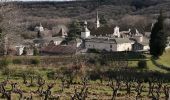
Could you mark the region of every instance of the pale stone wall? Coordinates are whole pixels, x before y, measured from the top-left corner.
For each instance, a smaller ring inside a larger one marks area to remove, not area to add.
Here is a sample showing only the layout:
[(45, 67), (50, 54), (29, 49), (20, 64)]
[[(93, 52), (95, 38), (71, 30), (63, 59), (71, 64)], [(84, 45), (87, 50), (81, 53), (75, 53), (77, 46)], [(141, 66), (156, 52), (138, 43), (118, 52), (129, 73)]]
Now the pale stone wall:
[(90, 32), (81, 32), (81, 38), (83, 38), (84, 39), (89, 37), (90, 36)]
[(114, 51), (117, 51), (117, 45), (113, 43), (104, 43), (90, 42), (86, 42), (85, 45), (86, 48), (89, 49), (94, 49), (103, 50), (112, 51), (110, 50)]
[(37, 26), (37, 28), (36, 26), (34, 30), (37, 31), (43, 32), (44, 30), (45, 29), (41, 26)]
[(123, 44), (118, 44), (117, 47), (117, 51), (131, 51), (132, 49), (132, 44), (130, 43), (121, 43)]
[(62, 41), (54, 41), (55, 46), (56, 45), (60, 45)]
[(130, 43), (124, 43), (120, 44), (112, 43), (105, 43), (91, 42), (86, 42), (85, 45), (86, 48), (89, 49), (96, 49), (100, 50), (115, 51), (131, 51), (132, 49), (132, 44)]
[(147, 45), (143, 47), (144, 52), (145, 51), (148, 51), (150, 49), (149, 45)]
[(16, 46), (17, 54), (19, 56), (23, 54), (24, 46)]

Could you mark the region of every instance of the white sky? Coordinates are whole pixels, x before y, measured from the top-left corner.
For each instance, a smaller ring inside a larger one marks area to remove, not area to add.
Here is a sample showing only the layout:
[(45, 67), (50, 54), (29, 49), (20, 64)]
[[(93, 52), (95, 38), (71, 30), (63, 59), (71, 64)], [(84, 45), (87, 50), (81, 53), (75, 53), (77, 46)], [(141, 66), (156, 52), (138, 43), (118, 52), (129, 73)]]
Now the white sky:
[(72, 1), (70, 0), (14, 0), (17, 1)]
[[(10, 1), (73, 1), (71, 0), (9, 0)], [(5, 0), (3, 1), (9, 1), (7, 0)], [(2, 0), (0, 0), (2, 1), (4, 0)]]

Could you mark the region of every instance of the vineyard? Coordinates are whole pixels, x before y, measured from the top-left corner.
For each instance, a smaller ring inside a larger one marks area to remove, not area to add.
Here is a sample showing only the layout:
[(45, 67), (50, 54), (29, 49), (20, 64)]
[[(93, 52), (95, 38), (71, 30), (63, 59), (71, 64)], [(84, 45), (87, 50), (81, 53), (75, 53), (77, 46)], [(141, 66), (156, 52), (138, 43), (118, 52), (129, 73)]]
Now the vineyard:
[(143, 66), (149, 66), (151, 64), (145, 65), (145, 61), (150, 63), (148, 56), (145, 54), (133, 54), (124, 52), (120, 54), (93, 54), (77, 56), (71, 56), (49, 57), (4, 57), (0, 59), (1, 70), (0, 73), (0, 100), (89, 100), (93, 99), (96, 100), (100, 99), (105, 100), (134, 100), (138, 99), (149, 100), (169, 100), (170, 80), (170, 75), (168, 71), (164, 71), (150, 70), (150, 68)]

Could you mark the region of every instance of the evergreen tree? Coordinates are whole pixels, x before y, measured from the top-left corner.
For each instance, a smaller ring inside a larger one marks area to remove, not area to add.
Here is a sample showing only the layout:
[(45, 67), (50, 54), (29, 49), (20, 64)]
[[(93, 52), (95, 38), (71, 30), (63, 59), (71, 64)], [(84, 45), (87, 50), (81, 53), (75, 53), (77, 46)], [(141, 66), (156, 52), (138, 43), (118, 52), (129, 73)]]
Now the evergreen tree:
[(69, 29), (70, 29), (69, 32), (68, 36), (71, 38), (75, 38), (80, 36), (81, 32), (81, 25), (79, 21), (74, 21), (70, 24)]
[(37, 36), (37, 38), (41, 38), (41, 33), (42, 32), (38, 31)]
[(34, 48), (33, 53), (34, 56), (38, 56), (39, 54), (39, 52), (37, 48)]
[(162, 12), (163, 11), (161, 11), (156, 23), (155, 23), (153, 28), (152, 29), (151, 33), (150, 46), (150, 53), (153, 57), (158, 58), (162, 55), (165, 50), (167, 44), (167, 40), (166, 33), (164, 31), (164, 26), (163, 21), (164, 23), (164, 18)]
[(27, 49), (28, 48), (24, 47), (23, 54), (21, 55), (27, 55)]
[(104, 15), (103, 14), (100, 18), (100, 22), (102, 25), (106, 25), (107, 23), (107, 21)]

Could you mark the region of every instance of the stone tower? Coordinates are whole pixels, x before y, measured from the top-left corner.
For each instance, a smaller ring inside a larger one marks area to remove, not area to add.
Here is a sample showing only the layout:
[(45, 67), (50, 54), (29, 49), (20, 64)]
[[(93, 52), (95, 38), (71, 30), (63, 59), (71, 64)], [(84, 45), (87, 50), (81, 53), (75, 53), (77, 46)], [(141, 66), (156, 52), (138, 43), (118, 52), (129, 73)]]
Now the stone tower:
[(85, 39), (89, 37), (90, 37), (90, 31), (87, 27), (87, 21), (84, 21), (83, 30), (81, 33), (81, 38)]
[(117, 25), (114, 29), (114, 31), (113, 36), (120, 37), (119, 27)]
[(97, 10), (96, 22), (96, 28), (99, 28), (100, 26), (100, 20), (98, 15), (98, 11)]

